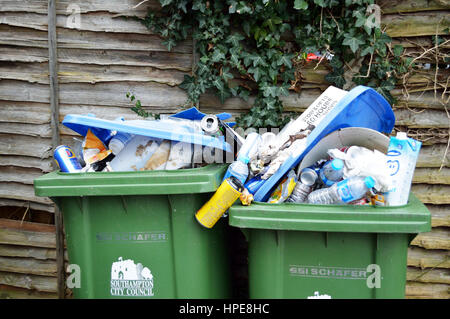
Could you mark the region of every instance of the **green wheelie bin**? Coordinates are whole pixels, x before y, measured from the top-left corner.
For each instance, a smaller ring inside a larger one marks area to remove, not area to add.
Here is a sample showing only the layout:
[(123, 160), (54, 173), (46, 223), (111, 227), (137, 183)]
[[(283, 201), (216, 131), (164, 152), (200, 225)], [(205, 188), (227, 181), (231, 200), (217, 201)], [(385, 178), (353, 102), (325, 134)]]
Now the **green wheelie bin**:
[(230, 276), (227, 241), (227, 223), (223, 217), (212, 229), (205, 229), (195, 219), (194, 214), (211, 196), (220, 184), (227, 165), (212, 164), (204, 167), (172, 171), (166, 170), (154, 171), (120, 172), (70, 173), (52, 172), (34, 180), (35, 195), (50, 197), (60, 209), (63, 215), (69, 262), (80, 270), (80, 286), (73, 289), (74, 298), (231, 298)]
[(361, 298), (365, 299), (404, 298), (405, 292), (408, 245), (417, 233), (431, 231), (431, 215), (427, 208), (411, 193), (407, 205), (395, 207), (346, 205), (319, 205), (292, 203), (275, 204), (263, 203), (254, 203), (250, 206), (233, 205), (229, 211), (229, 224), (242, 230), (248, 241), (249, 298), (273, 298), (346, 299)]

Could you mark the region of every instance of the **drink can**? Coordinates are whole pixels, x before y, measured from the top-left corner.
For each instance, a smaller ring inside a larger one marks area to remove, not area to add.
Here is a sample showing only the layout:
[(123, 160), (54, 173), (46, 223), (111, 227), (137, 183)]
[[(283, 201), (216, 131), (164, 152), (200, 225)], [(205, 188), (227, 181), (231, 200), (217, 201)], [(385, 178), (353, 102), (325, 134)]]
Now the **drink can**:
[(82, 168), (80, 164), (77, 159), (75, 154), (71, 148), (65, 145), (60, 145), (55, 149), (54, 154), (54, 158), (61, 172), (72, 173), (80, 172)]
[(207, 228), (212, 228), (221, 217), (241, 195), (244, 189), (243, 185), (238, 179), (233, 176), (224, 180), (210, 200), (203, 205), (197, 212), (195, 216), (198, 222), (203, 226)]

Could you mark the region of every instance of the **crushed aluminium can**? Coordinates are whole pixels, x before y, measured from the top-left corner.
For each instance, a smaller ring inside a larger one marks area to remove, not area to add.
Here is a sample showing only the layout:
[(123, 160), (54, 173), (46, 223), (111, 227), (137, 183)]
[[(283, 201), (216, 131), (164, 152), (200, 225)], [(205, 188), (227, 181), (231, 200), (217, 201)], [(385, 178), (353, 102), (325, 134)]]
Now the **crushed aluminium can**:
[(75, 154), (71, 148), (65, 145), (60, 145), (55, 149), (54, 154), (54, 159), (61, 172), (72, 173), (80, 172), (82, 168)]
[(224, 180), (210, 200), (203, 205), (197, 212), (195, 216), (198, 222), (203, 226), (207, 228), (212, 228), (217, 222), (221, 217), (241, 195), (244, 189), (243, 185), (238, 179), (232, 176)]

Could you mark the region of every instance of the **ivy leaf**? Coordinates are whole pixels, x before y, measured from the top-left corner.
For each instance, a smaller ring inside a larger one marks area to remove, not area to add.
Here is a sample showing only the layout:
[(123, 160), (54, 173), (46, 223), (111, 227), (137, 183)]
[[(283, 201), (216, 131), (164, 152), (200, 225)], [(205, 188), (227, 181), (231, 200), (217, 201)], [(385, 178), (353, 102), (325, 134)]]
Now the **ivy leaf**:
[(372, 46), (368, 46), (362, 50), (361, 51), (361, 56), (366, 56), (368, 54), (373, 54), (374, 52), (374, 47)]
[(278, 87), (276, 86), (267, 86), (263, 87), (263, 95), (266, 97), (276, 97), (277, 95)]
[(292, 63), (291, 59), (293, 58), (293, 55), (291, 54), (287, 55), (282, 55), (279, 60), (278, 63), (278, 65), (284, 65), (288, 67), (288, 68), (292, 68)]
[(159, 0), (160, 3), (162, 7), (166, 6), (172, 3), (174, 1), (172, 0)]
[(177, 46), (176, 45), (176, 41), (173, 39), (169, 38), (165, 40), (161, 43), (167, 47), (168, 51), (171, 51), (173, 47)]
[(181, 88), (187, 91), (191, 91), (195, 90), (196, 86), (195, 79), (194, 77), (188, 75), (184, 75), (184, 79), (182, 83), (178, 86)]
[(304, 0), (295, 0), (294, 4), (294, 8), (298, 10), (306, 10), (308, 7), (308, 3)]
[(345, 45), (349, 46), (353, 53), (357, 53), (356, 52), (359, 48), (359, 46), (365, 43), (365, 42), (355, 37), (346, 37), (342, 43), (344, 45)]
[(278, 95), (282, 95), (287, 96), (289, 95), (289, 87), (285, 86), (280, 86), (278, 89)]
[(399, 57), (402, 55), (403, 51), (403, 46), (398, 44), (394, 46), (393, 49), (394, 56)]
[(253, 78), (254, 78), (256, 82), (259, 82), (262, 73), (260, 68), (256, 67), (250, 67), (248, 70), (249, 73), (253, 74)]
[(336, 73), (332, 72), (334, 73), (330, 73), (325, 76), (325, 79), (329, 82), (336, 85), (336, 87), (341, 88), (345, 85), (346, 82), (345, 79), (342, 74)]
[(225, 57), (224, 53), (217, 49), (215, 49), (211, 57), (211, 61), (215, 63), (219, 62), (225, 59)]
[(245, 39), (242, 35), (238, 33), (234, 33), (234, 34), (227, 38), (228, 39), (224, 42), (232, 44), (234, 47), (238, 47), (240, 42), (240, 41)]
[(223, 77), (224, 81), (229, 81), (227, 80), (232, 79), (234, 78), (232, 74), (229, 72), (229, 68), (224, 67), (222, 70), (222, 79)]

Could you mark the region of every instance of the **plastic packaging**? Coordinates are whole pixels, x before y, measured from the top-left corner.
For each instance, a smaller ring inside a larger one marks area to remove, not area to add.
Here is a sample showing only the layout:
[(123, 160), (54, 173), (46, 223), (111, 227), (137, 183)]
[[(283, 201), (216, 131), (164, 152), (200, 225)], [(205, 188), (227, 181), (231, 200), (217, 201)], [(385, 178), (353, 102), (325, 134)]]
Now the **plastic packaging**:
[(126, 143), (132, 139), (134, 135), (127, 133), (123, 132), (119, 132), (110, 140), (109, 144), (109, 148), (112, 152), (115, 155), (119, 154), (121, 150), (125, 147)]
[(390, 175), (393, 188), (386, 195), (386, 204), (389, 206), (398, 206), (407, 204), (413, 176), (417, 160), (421, 146), (421, 142), (415, 140), (407, 137), (406, 133), (398, 132), (396, 137), (391, 137), (389, 146), (388, 148), (386, 165), (390, 171)]
[(343, 179), (343, 174), (344, 162), (340, 159), (334, 159), (325, 163), (321, 170), (319, 174), (321, 182), (327, 187), (328, 187), (339, 181)]
[(238, 157), (247, 157), (250, 159), (257, 153), (261, 140), (262, 140), (261, 135), (255, 132), (250, 132), (247, 136), (238, 153)]
[(349, 203), (364, 197), (367, 192), (375, 185), (375, 181), (371, 176), (366, 177), (360, 176), (354, 176), (332, 185), (331, 187), (319, 189), (312, 192), (308, 195), (308, 203), (315, 204), (336, 204)]
[(110, 163), (109, 167), (114, 171), (136, 171), (141, 170), (153, 154), (159, 147), (159, 141), (149, 137), (137, 135), (128, 142), (124, 148)]
[(243, 185), (245, 183), (248, 177), (249, 173), (248, 165), (249, 159), (248, 157), (239, 157), (238, 160), (234, 161), (228, 168), (227, 172), (226, 172), (223, 180), (224, 180), (232, 176), (236, 177)]
[(270, 203), (281, 203), (288, 199), (289, 197), (292, 193), (297, 183), (297, 179), (294, 170), (291, 170), (288, 174), (286, 178), (281, 182), (272, 194), (268, 201)]

